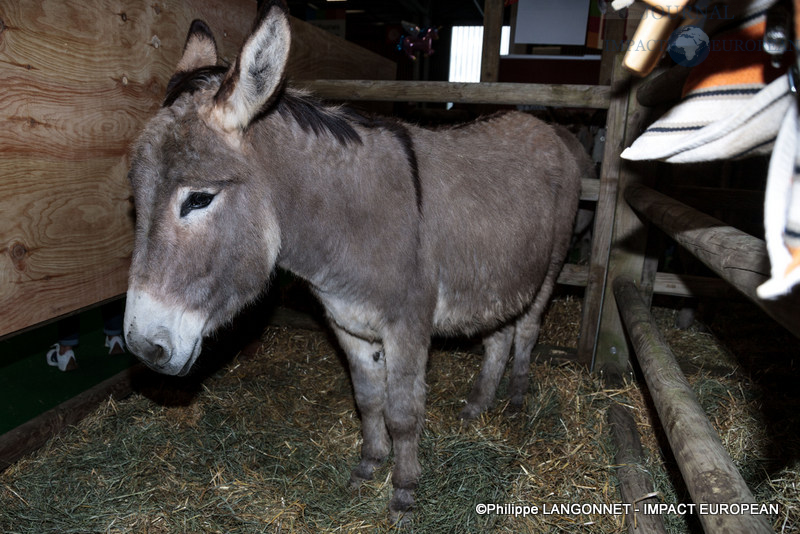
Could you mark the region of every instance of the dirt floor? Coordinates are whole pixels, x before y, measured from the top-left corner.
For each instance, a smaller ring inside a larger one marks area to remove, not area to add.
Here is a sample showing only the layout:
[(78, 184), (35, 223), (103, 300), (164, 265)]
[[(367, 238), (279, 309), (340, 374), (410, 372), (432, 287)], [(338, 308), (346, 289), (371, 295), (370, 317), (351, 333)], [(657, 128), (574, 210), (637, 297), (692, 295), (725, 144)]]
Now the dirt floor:
[[(181, 380), (148, 375), (127, 400), (105, 403), (95, 413), (0, 474), (0, 532), (110, 532), (380, 532), (392, 530), (385, 517), (391, 490), (390, 463), (356, 493), (346, 487), (350, 468), (358, 461), (360, 425), (344, 360), (325, 331), (269, 326), (260, 336), (260, 342), (221, 365), (204, 361), (206, 372)], [(585, 512), (588, 508), (545, 514), (541, 510), (562, 505), (612, 504), (621, 502), (606, 411), (617, 402), (633, 412), (647, 457), (643, 468), (655, 483), (659, 501), (673, 504), (690, 502), (647, 396), (633, 377), (622, 389), (606, 389), (598, 378), (565, 357), (576, 346), (581, 300), (563, 295), (551, 304), (539, 344), (549, 347), (531, 368), (532, 387), (523, 414), (504, 415), (504, 382), (496, 408), (465, 428), (456, 418), (482, 359), (468, 344), (435, 344), (429, 364), (426, 427), (420, 446), (423, 469), (412, 532), (626, 532), (624, 515)], [(760, 503), (778, 503), (779, 513), (766, 518), (777, 532), (800, 532), (800, 398), (797, 342), (746, 303), (702, 309), (690, 329), (675, 329), (676, 308), (655, 308), (655, 315), (720, 437)], [(475, 511), (480, 504), (539, 506), (540, 513), (524, 517)], [(701, 532), (696, 516), (664, 516), (669, 532)]]

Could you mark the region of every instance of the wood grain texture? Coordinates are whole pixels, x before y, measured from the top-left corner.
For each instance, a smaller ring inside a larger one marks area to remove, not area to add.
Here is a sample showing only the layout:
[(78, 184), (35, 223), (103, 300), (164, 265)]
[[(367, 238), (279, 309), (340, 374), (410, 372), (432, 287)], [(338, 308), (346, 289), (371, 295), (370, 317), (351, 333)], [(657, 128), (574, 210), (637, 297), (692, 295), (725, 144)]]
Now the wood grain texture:
[[(133, 217), (127, 180), (129, 146), (144, 123), (160, 106), (168, 81), (179, 59), (191, 20), (201, 17), (213, 30), (222, 59), (232, 63), (257, 11), (255, 0), (144, 1), (140, 0), (89, 0), (82, 2), (0, 0), (0, 167), (0, 337), (119, 295), (125, 291), (132, 244)], [(299, 21), (294, 21), (293, 50), (288, 71), (299, 78), (315, 77), (394, 76), (394, 64)]]
[(630, 97), (630, 78), (621, 68), (621, 58), (617, 57), (614, 61), (610, 93), (614, 95), (611, 99), (606, 126), (606, 139), (599, 181), (599, 192), (592, 237), (591, 258), (582, 312), (581, 331), (578, 346), (578, 360), (593, 370), (595, 365), (595, 350), (600, 329), (601, 316), (605, 302), (606, 278), (614, 229), (614, 223), (621, 169), (621, 161), (619, 156), (625, 146), (625, 139)]
[(146, 119), (158, 108), (167, 82), (180, 55), (189, 24), (193, 18), (204, 18), (216, 29), (222, 57), (233, 58), (256, 10), (251, 0), (239, 0), (227, 3), (200, 1), (189, 7), (178, 2), (126, 2), (106, 0), (17, 2), (1, 0), (0, 9), (3, 29), (0, 39), (0, 174), (0, 336), (108, 299), (125, 291), (132, 243), (132, 207), (127, 183), (128, 147)]

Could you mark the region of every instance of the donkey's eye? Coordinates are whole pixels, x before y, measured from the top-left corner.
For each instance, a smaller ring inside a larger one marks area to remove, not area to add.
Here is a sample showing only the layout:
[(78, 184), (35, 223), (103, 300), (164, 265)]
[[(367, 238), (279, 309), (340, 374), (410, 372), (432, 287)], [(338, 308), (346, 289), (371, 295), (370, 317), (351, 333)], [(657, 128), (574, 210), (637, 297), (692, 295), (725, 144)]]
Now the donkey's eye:
[(211, 203), (215, 195), (207, 192), (191, 192), (181, 206), (180, 213), (180, 217), (184, 217), (194, 210), (206, 208)]

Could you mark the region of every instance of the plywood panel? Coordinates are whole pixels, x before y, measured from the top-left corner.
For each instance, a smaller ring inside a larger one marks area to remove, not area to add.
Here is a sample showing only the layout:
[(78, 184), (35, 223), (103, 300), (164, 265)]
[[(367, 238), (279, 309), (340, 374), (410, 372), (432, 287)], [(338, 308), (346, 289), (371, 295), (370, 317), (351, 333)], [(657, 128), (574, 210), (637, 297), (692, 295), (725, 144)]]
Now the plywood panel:
[[(133, 217), (127, 178), (129, 146), (146, 119), (160, 106), (166, 84), (179, 58), (191, 20), (204, 19), (214, 31), (222, 58), (232, 62), (256, 13), (256, 0), (198, 0), (194, 1), (90, 0), (75, 2), (62, 0), (0, 0), (0, 229), (0, 337), (124, 293), (132, 244)], [(394, 77), (393, 64), (370, 53), (358, 54), (359, 48), (297, 21), (290, 70), (296, 77), (362, 77), (361, 69), (355, 76), (348, 74), (348, 64)], [(325, 53), (336, 57), (327, 62)]]
[(158, 108), (171, 72), (178, 59), (191, 19), (204, 17), (216, 30), (222, 56), (233, 58), (255, 12), (255, 2), (247, 0), (224, 2), (129, 2), (105, 0), (21, 2), (2, 0), (0, 4), (0, 87), (0, 229), (0, 336), (115, 296), (125, 291), (129, 259), (132, 247), (132, 209), (127, 181), (128, 147), (146, 118)]

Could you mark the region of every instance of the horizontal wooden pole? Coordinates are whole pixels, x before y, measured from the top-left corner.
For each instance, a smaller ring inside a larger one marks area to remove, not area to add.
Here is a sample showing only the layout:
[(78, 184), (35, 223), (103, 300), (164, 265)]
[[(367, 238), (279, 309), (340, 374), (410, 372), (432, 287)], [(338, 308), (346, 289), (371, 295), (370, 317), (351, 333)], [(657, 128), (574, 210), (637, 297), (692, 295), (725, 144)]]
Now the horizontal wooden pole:
[[(636, 355), (662, 425), (687, 487), (695, 504), (733, 504), (756, 503), (755, 499), (736, 468), (703, 410), (670, 349), (661, 335), (647, 307), (632, 280), (626, 277), (618, 277), (613, 284), (614, 294), (626, 329), (634, 346)], [(733, 532), (766, 533), (773, 532), (762, 516), (746, 514), (697, 515), (706, 533)]]
[(628, 187), (625, 192), (625, 197), (629, 204), (690, 252), (718, 275), (745, 295), (796, 336), (800, 337), (800, 315), (796, 312), (799, 298), (795, 295), (771, 301), (761, 300), (756, 293), (757, 287), (769, 278), (770, 269), (764, 241), (740, 231), (716, 219), (643, 185), (636, 184)]
[(546, 106), (608, 109), (610, 102), (610, 88), (606, 86), (555, 84), (483, 83), (463, 83), (432, 81), (384, 81), (362, 80), (315, 80), (294, 82), (296, 86), (306, 89), (324, 99), (350, 101), (450, 102), (458, 103), (479, 104), (540, 105)]

